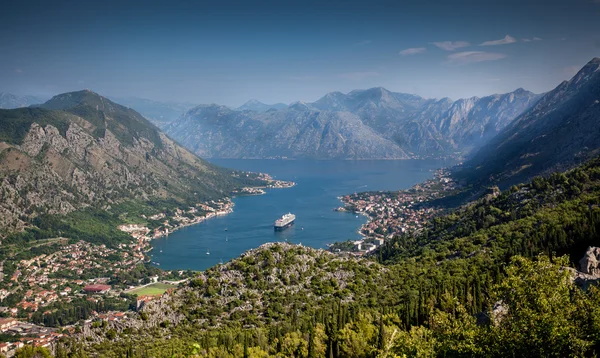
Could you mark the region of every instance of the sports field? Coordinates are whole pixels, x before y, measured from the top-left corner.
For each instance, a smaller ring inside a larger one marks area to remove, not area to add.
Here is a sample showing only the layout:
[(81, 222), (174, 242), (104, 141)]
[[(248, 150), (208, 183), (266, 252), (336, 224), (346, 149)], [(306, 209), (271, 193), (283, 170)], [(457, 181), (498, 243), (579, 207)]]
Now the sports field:
[(168, 284), (161, 283), (156, 283), (137, 289), (130, 291), (129, 293), (138, 295), (139, 296), (156, 296), (161, 295), (169, 289), (177, 286)]

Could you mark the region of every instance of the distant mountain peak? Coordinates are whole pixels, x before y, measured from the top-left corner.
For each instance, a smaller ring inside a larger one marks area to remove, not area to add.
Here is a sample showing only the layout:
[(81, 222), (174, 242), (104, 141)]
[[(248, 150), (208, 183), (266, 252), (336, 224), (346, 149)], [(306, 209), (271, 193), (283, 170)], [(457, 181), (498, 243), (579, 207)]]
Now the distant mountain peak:
[(241, 106), (254, 105), (266, 105), (266, 104), (262, 102), (255, 99), (251, 99), (246, 102)]
[(236, 109), (241, 110), (248, 110), (258, 112), (265, 112), (268, 110), (273, 108), (277, 110), (282, 109), (287, 107), (288, 106), (282, 103), (277, 103), (272, 105), (264, 103), (255, 99), (250, 99), (245, 103), (241, 106)]
[(569, 87), (576, 88), (586, 83), (594, 76), (598, 73), (600, 73), (600, 58), (596, 57), (590, 61), (577, 72), (577, 73), (571, 80), (567, 81)]
[(581, 72), (593, 72), (597, 71), (600, 67), (600, 58), (596, 57), (595, 57), (584, 66), (580, 71)]
[(525, 88), (520, 87), (518, 88), (517, 89), (513, 91), (513, 93), (518, 94), (528, 93), (532, 93), (533, 92), (523, 89)]

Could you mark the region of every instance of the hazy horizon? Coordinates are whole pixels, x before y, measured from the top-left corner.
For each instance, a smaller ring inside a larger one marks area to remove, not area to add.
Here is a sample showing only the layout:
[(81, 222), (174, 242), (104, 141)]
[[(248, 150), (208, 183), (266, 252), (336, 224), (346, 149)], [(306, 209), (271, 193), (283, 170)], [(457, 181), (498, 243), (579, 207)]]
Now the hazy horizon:
[(108, 97), (127, 97), (198, 104), (216, 103), (236, 107), (251, 99), (267, 103), (313, 102), (329, 92), (382, 87), (394, 92), (412, 93), (427, 98), (462, 98), (510, 92), (520, 87), (538, 94), (551, 90), (600, 53), (600, 2), (592, 0), (520, 1), (511, 0), (500, 3), (482, 3), (474, 1), (405, 1), (402, 5), (392, 1), (296, 2), (264, 1), (258, 4), (242, 1), (170, 3), (160, 1), (84, 3), (65, 1), (52, 4), (40, 1), (7, 2), (0, 17), (0, 40), (5, 50), (0, 53), (0, 91), (22, 95), (49, 96), (88, 88)]

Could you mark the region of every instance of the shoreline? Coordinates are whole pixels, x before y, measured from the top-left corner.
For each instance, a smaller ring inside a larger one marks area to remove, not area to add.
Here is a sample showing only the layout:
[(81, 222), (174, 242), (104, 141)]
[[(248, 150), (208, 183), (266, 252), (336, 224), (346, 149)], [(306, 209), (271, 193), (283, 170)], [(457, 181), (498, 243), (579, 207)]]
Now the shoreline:
[[(363, 216), (367, 218), (367, 222), (363, 224), (360, 225), (356, 232), (361, 236), (363, 240), (366, 239), (370, 238), (370, 237), (363, 233), (362, 230), (364, 226), (369, 224), (373, 220), (371, 216), (367, 214), (369, 213), (359, 211), (351, 210), (346, 209), (345, 206), (343, 206), (333, 209), (333, 210), (337, 212), (355, 215), (359, 215)], [(343, 201), (342, 196), (337, 198), (342, 204), (346, 204), (347, 203)], [(330, 244), (328, 245), (332, 245), (334, 244)]]
[[(367, 222), (361, 225), (358, 232), (362, 239), (354, 242), (360, 253), (373, 251), (372, 243), (366, 241), (374, 240), (375, 248), (394, 236), (414, 233), (423, 229), (428, 223), (441, 209), (426, 204), (431, 200), (441, 197), (452, 191), (458, 186), (450, 177), (448, 168), (441, 168), (434, 171), (433, 176), (423, 182), (414, 185), (409, 189), (390, 191), (362, 192), (337, 197), (344, 205), (333, 210), (340, 212), (347, 212), (367, 216)], [(364, 243), (369, 244), (369, 248), (365, 251), (361, 247)]]
[[(148, 220), (163, 220), (162, 224), (152, 230), (147, 226), (142, 226), (142, 224), (123, 224), (118, 226), (118, 229), (129, 234), (137, 243), (144, 256), (143, 261), (148, 263), (152, 263), (152, 258), (150, 253), (154, 248), (151, 243), (154, 240), (166, 237), (170, 234), (187, 227), (203, 223), (207, 220), (217, 217), (226, 216), (233, 213), (235, 204), (233, 200), (238, 197), (251, 196), (258, 196), (267, 194), (266, 189), (284, 189), (291, 188), (297, 185), (295, 182), (290, 181), (274, 180), (269, 177), (267, 185), (256, 187), (245, 187), (231, 193), (229, 197), (216, 201), (212, 200), (204, 203), (198, 203), (186, 210), (179, 209), (175, 209), (175, 215), (168, 216), (163, 213), (156, 214), (149, 217), (142, 216)], [(205, 214), (197, 216), (193, 214), (198, 212), (198, 207)], [(193, 215), (191, 219), (184, 214)], [(171, 224), (172, 220), (176, 222), (176, 226)]]

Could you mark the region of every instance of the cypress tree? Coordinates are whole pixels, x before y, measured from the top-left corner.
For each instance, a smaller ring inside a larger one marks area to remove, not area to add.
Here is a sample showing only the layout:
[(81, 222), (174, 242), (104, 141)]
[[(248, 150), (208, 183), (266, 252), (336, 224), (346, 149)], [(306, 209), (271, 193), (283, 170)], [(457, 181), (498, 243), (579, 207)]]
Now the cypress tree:
[(381, 351), (384, 347), (384, 332), (383, 317), (383, 313), (380, 317), (379, 324), (379, 329), (377, 341), (377, 349)]
[(307, 357), (310, 358), (314, 358), (316, 357), (314, 349), (314, 328), (311, 324), (309, 332), (308, 353)]
[(247, 331), (244, 336), (244, 344), (243, 357), (245, 358), (249, 358), (248, 343), (248, 338)]

